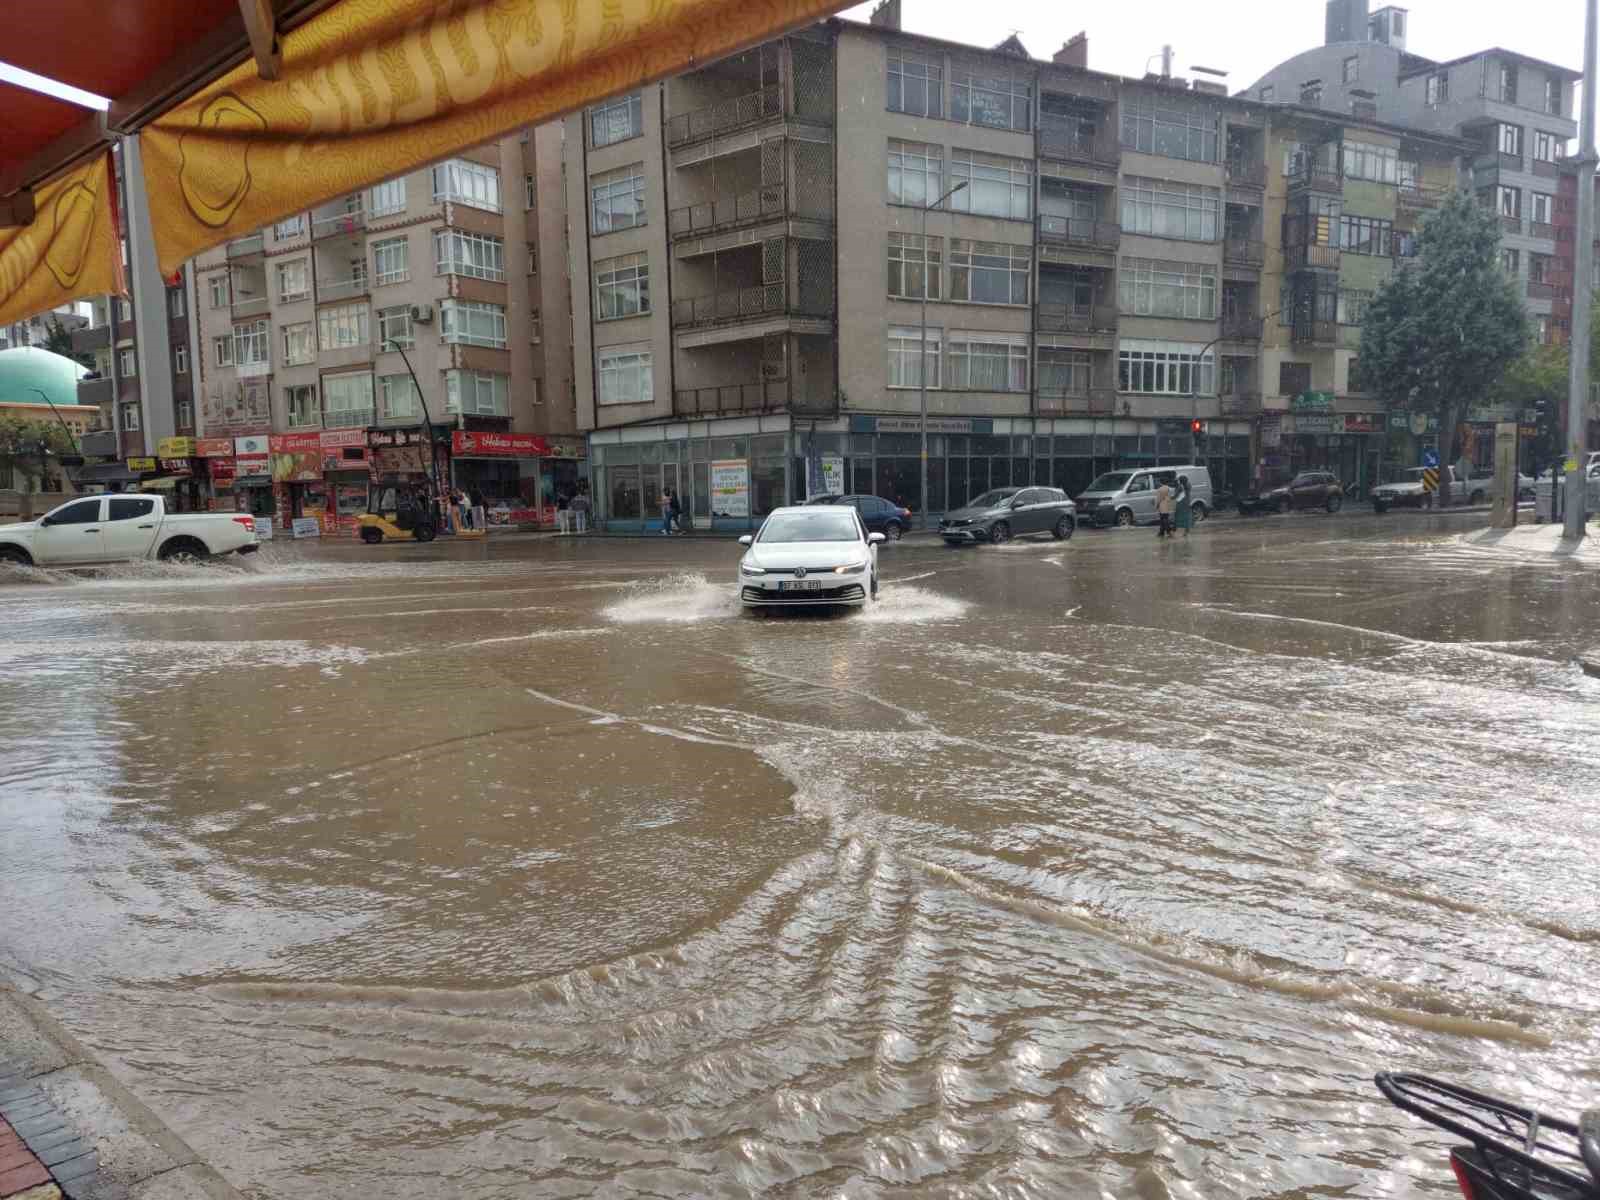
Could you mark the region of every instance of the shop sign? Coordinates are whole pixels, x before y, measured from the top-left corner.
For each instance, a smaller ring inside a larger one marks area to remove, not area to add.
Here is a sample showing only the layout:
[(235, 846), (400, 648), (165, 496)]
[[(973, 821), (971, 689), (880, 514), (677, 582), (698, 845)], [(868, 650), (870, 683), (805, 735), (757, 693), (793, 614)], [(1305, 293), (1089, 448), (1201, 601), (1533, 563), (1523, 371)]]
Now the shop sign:
[(734, 517), (749, 517), (749, 475), (747, 461), (740, 459), (736, 460), (714, 461), (709, 464), (709, 483), (711, 495), (711, 510), (713, 516)]
[(165, 459), (186, 459), (195, 455), (196, 441), (193, 437), (183, 436), (176, 436), (159, 439), (157, 446), (157, 457)]
[(1349, 434), (1374, 434), (1382, 431), (1384, 427), (1384, 414), (1348, 414), (1344, 416), (1343, 432)]
[(372, 430), (367, 432), (367, 444), (372, 448), (387, 447), (398, 447), (424, 444), (427, 439), (423, 430)]
[(1298, 394), (1292, 398), (1291, 409), (1295, 412), (1327, 412), (1333, 408), (1334, 396), (1332, 392), (1312, 391), (1307, 391)]
[(323, 431), (320, 436), (322, 467), (324, 471), (354, 470), (361, 471), (368, 469), (367, 439), (365, 430), (360, 429)]
[(1420, 436), (1430, 433), (1437, 433), (1439, 428), (1439, 421), (1437, 416), (1419, 412), (1411, 412), (1409, 416), (1409, 430), (1413, 435)]
[(322, 473), (320, 435), (316, 432), (301, 432), (270, 436), (271, 472), (274, 482), (321, 482)]
[[(880, 416), (878, 417), (852, 417), (851, 432), (908, 433), (921, 433), (923, 426), (921, 416)], [(992, 432), (992, 420), (984, 419), (940, 417), (928, 417), (926, 423), (927, 433), (932, 434), (987, 434)]]
[(206, 458), (232, 458), (235, 453), (235, 440), (231, 438), (202, 438), (196, 440), (195, 451), (196, 456)]
[(1520, 437), (1527, 438), (1533, 438), (1537, 437), (1538, 433), (1536, 425), (1531, 423), (1524, 423), (1519, 425), (1518, 432)]
[(188, 476), (192, 473), (190, 463), (187, 458), (161, 458), (159, 461), (160, 469), (174, 475)]
[(823, 456), (820, 461), (821, 487), (822, 494), (841, 494), (846, 491), (844, 479), (844, 459), (839, 456)]
[(239, 436), (233, 439), (235, 455), (255, 457), (267, 455), (270, 451), (270, 440), (268, 435)]
[(428, 473), (427, 448), (420, 444), (380, 447), (372, 449), (372, 468), (378, 475), (422, 475)]
[(319, 435), (320, 445), (324, 450), (351, 447), (363, 447), (368, 444), (366, 431), (362, 429), (347, 429), (343, 430), (324, 430)]
[(241, 476), (269, 476), (271, 471), (271, 457), (267, 454), (254, 455), (241, 453), (236, 458), (236, 475)]
[(273, 535), (273, 520), (269, 517), (255, 517), (253, 523), (254, 528), (258, 541), (271, 540)]
[(459, 457), (513, 457), (536, 458), (549, 456), (549, 445), (542, 436), (528, 433), (507, 433), (488, 431), (454, 430), (452, 434), (452, 453)]
[(293, 538), (298, 539), (312, 537), (320, 537), (322, 533), (322, 523), (317, 517), (297, 517), (292, 519), (291, 532)]
[(130, 472), (148, 472), (157, 470), (157, 460), (153, 457), (131, 457), (126, 460), (127, 468)]
[[(1304, 414), (1296, 414), (1295, 419), (1295, 433), (1302, 435), (1325, 435), (1332, 434), (1335, 430), (1338, 419), (1332, 415)], [(1337, 426), (1342, 429), (1342, 425)]]
[(1391, 410), (1388, 414), (1388, 427), (1391, 432), (1408, 432), (1410, 425), (1410, 413), (1406, 410)]
[(236, 459), (229, 457), (212, 459), (208, 460), (210, 477), (213, 483), (231, 482), (234, 478), (236, 473)]
[(581, 442), (569, 442), (549, 441), (547, 453), (549, 457), (568, 459), (583, 459), (587, 457), (585, 444)]

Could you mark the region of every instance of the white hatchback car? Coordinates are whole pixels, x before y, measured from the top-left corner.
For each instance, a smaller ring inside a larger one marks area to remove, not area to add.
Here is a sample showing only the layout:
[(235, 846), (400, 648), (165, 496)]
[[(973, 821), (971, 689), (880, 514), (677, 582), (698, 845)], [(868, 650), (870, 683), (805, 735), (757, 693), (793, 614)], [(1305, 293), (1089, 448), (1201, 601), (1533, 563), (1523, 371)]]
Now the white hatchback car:
[(774, 509), (756, 534), (740, 537), (740, 544), (748, 548), (739, 565), (739, 596), (745, 608), (836, 605), (865, 606), (878, 594), (878, 545), (886, 540), (882, 533), (868, 533), (854, 507), (818, 506), (793, 506)]

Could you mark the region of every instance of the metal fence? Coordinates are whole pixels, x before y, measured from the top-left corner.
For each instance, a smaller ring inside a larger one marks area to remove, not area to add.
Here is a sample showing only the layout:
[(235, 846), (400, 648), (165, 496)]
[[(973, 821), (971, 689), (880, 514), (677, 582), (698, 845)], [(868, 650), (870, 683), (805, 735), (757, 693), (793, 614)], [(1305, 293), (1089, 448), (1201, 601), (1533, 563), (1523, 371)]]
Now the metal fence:
[(1121, 227), (1116, 223), (1085, 218), (1075, 218), (1041, 213), (1038, 218), (1038, 235), (1040, 241), (1045, 242), (1113, 249), (1120, 244)]
[(1081, 333), (1114, 332), (1117, 327), (1117, 309), (1108, 305), (1078, 306), (1063, 304), (1042, 302), (1037, 305), (1036, 325), (1040, 331)]
[(755, 382), (685, 389), (674, 391), (674, 415), (693, 415), (764, 411), (784, 408), (788, 398), (789, 384), (787, 380), (764, 380)]
[(740, 226), (783, 215), (786, 210), (786, 190), (781, 185), (754, 189), (731, 196), (718, 197), (710, 201), (671, 210), (669, 214), (669, 228), (673, 236), (682, 236)]
[(674, 300), (672, 306), (672, 323), (675, 328), (720, 324), (759, 316), (784, 313), (787, 309), (785, 284), (773, 283), (721, 291), (706, 296)]
[(666, 123), (666, 137), (670, 148), (746, 127), (783, 114), (782, 88), (775, 84), (698, 109), (670, 117)]
[(1088, 129), (1076, 123), (1052, 121), (1047, 118), (1039, 120), (1036, 139), (1037, 154), (1041, 157), (1114, 166), (1120, 161), (1120, 145), (1110, 129)]
[(1255, 267), (1260, 267), (1264, 264), (1265, 252), (1264, 242), (1255, 239), (1239, 237), (1228, 237), (1224, 239), (1223, 258), (1225, 263)]
[(1105, 415), (1115, 412), (1116, 398), (1115, 389), (1110, 387), (1091, 387), (1075, 391), (1052, 389), (1041, 387), (1038, 392), (1036, 409), (1038, 413), (1046, 415)]

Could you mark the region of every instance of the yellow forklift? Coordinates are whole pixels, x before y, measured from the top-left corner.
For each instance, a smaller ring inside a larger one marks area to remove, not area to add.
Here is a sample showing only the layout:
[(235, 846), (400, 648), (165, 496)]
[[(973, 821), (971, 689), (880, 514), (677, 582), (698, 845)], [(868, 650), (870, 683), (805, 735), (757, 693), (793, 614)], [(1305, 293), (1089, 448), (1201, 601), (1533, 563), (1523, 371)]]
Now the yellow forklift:
[(368, 510), (357, 518), (359, 536), (366, 544), (377, 544), (387, 540), (394, 541), (411, 540), (430, 543), (438, 533), (434, 506), (425, 489), (412, 489), (402, 486), (374, 483), (369, 485)]

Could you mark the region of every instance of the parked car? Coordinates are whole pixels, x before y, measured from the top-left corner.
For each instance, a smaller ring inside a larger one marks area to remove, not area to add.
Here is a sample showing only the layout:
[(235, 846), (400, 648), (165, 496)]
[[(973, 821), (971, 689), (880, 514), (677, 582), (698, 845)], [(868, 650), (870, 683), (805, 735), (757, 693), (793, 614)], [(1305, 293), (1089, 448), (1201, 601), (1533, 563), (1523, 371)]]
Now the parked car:
[(1304, 471), (1285, 481), (1269, 479), (1252, 488), (1239, 502), (1239, 512), (1244, 515), (1270, 512), (1285, 513), (1294, 510), (1323, 508), (1330, 513), (1338, 512), (1343, 506), (1343, 486), (1336, 476), (1326, 471)]
[(147, 494), (112, 494), (77, 498), (59, 506), (36, 521), (0, 526), (0, 562), (29, 566), (83, 566), (143, 559), (198, 561), (229, 553), (251, 554), (258, 549), (253, 517), (242, 514), (172, 514), (166, 510), (164, 497)]
[[(1423, 489), (1423, 467), (1405, 470), (1400, 477), (1373, 488), (1370, 494), (1374, 512), (1382, 514), (1392, 507), (1433, 507), (1439, 502), (1436, 494)], [(1452, 503), (1476, 505), (1494, 501), (1499, 490), (1492, 474), (1472, 475), (1463, 480), (1452, 465), (1440, 469), (1448, 473)], [(1530, 477), (1519, 475), (1518, 486), (1519, 500), (1524, 493), (1524, 480), (1531, 486)]]
[(1076, 504), (1060, 489), (1049, 487), (1008, 487), (991, 490), (969, 501), (967, 505), (946, 514), (940, 521), (940, 534), (948, 545), (987, 543), (1002, 544), (1018, 536), (1048, 533), (1058, 540), (1070, 538), (1076, 529), (1077, 515)]
[(847, 494), (835, 495), (817, 496), (807, 501), (807, 505), (842, 505), (854, 507), (860, 515), (868, 531), (882, 533), (889, 542), (897, 542), (910, 527), (912, 515), (911, 510), (876, 496)]
[(877, 554), (885, 535), (868, 531), (853, 506), (788, 506), (773, 510), (756, 534), (742, 536), (739, 540), (747, 549), (738, 567), (739, 600), (744, 607), (863, 606), (876, 598), (879, 589)]
[(1195, 522), (1203, 521), (1215, 508), (1215, 499), (1208, 467), (1189, 464), (1154, 468), (1125, 469), (1106, 473), (1097, 478), (1075, 499), (1084, 520), (1096, 526), (1157, 524), (1156, 491), (1162, 483), (1174, 487), (1179, 479), (1186, 479), (1190, 487), (1190, 499)]

